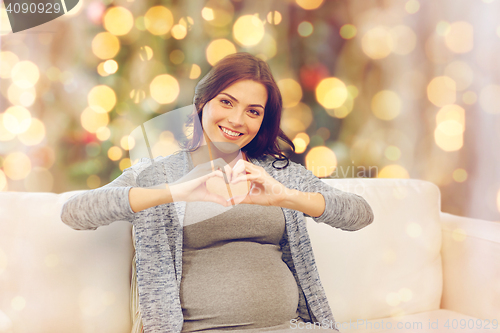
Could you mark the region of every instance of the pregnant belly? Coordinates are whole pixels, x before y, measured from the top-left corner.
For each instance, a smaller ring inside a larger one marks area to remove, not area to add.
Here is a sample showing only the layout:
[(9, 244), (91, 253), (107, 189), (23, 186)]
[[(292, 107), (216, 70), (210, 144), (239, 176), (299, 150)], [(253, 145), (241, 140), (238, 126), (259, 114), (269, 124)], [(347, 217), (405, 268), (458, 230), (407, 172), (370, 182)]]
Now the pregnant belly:
[(220, 246), (197, 250), (188, 250), (183, 253), (183, 275), (180, 294), (184, 317), (184, 331), (215, 328), (250, 328), (267, 327), (282, 324), (296, 317), (298, 302), (298, 290), (296, 282), (289, 268), (281, 259), (281, 253), (276, 245), (242, 241), (234, 241)]

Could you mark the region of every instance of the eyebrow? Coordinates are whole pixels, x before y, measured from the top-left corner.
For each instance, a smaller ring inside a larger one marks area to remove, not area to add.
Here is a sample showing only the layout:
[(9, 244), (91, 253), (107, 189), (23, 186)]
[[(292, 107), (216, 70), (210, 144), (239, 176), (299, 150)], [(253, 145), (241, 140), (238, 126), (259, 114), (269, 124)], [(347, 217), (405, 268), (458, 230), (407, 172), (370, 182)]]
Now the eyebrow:
[[(234, 97), (227, 93), (223, 92), (219, 93), (222, 94), (223, 94), (227, 96), (231, 99), (238, 103), (240, 102)], [(265, 109), (262, 105), (258, 104), (251, 104), (248, 106), (253, 107), (261, 107), (259, 108)]]

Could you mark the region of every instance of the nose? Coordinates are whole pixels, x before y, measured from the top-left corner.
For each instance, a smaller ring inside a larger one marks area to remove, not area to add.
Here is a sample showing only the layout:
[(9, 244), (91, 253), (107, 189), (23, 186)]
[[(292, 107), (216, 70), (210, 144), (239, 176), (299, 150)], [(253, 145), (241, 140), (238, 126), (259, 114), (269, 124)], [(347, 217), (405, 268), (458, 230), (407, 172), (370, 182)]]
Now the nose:
[(234, 110), (234, 111), (228, 118), (228, 122), (230, 123), (234, 126), (242, 126), (244, 123), (244, 112), (241, 110)]

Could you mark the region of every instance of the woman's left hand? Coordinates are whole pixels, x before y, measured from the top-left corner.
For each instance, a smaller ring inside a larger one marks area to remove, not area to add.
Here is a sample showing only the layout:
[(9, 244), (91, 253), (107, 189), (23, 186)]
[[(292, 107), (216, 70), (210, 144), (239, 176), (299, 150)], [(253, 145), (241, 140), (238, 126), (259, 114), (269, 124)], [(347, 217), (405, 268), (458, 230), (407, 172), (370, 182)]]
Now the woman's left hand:
[(237, 203), (253, 204), (267, 206), (278, 206), (287, 198), (287, 194), (290, 190), (272, 177), (261, 167), (244, 160), (239, 160), (232, 169), (230, 183), (235, 184), (244, 181), (250, 181), (250, 188), (249, 193), (245, 196), (236, 196), (232, 199)]

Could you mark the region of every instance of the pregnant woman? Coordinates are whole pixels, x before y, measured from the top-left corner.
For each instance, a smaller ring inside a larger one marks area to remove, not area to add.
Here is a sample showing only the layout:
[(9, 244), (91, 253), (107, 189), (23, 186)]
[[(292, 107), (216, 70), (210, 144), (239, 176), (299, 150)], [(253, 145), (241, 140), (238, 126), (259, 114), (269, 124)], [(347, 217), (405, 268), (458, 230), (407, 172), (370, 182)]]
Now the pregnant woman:
[[(289, 161), (280, 149), (278, 138), (292, 146), (291, 140), (280, 130), (282, 103), (281, 94), (266, 62), (246, 53), (236, 53), (221, 59), (198, 84), (195, 91), (194, 102), (203, 133), (194, 133), (190, 146), (168, 157), (144, 158), (106, 186), (85, 192), (69, 199), (63, 207), (61, 219), (75, 229), (93, 229), (120, 220), (130, 221), (133, 225), (135, 256), (132, 285), (133, 332), (193, 332), (234, 330), (246, 332), (263, 331), (296, 331), (296, 327), (312, 327), (306, 323), (328, 323), (329, 328), (336, 331), (334, 319), (319, 278), (306, 228), (305, 216), (343, 230), (356, 231), (373, 222), (373, 213), (367, 202), (360, 196), (338, 190), (324, 183), (301, 165)], [(232, 146), (238, 148), (239, 157), (231, 160), (217, 158), (217, 151)], [(227, 188), (232, 198), (227, 198), (216, 188)]]

